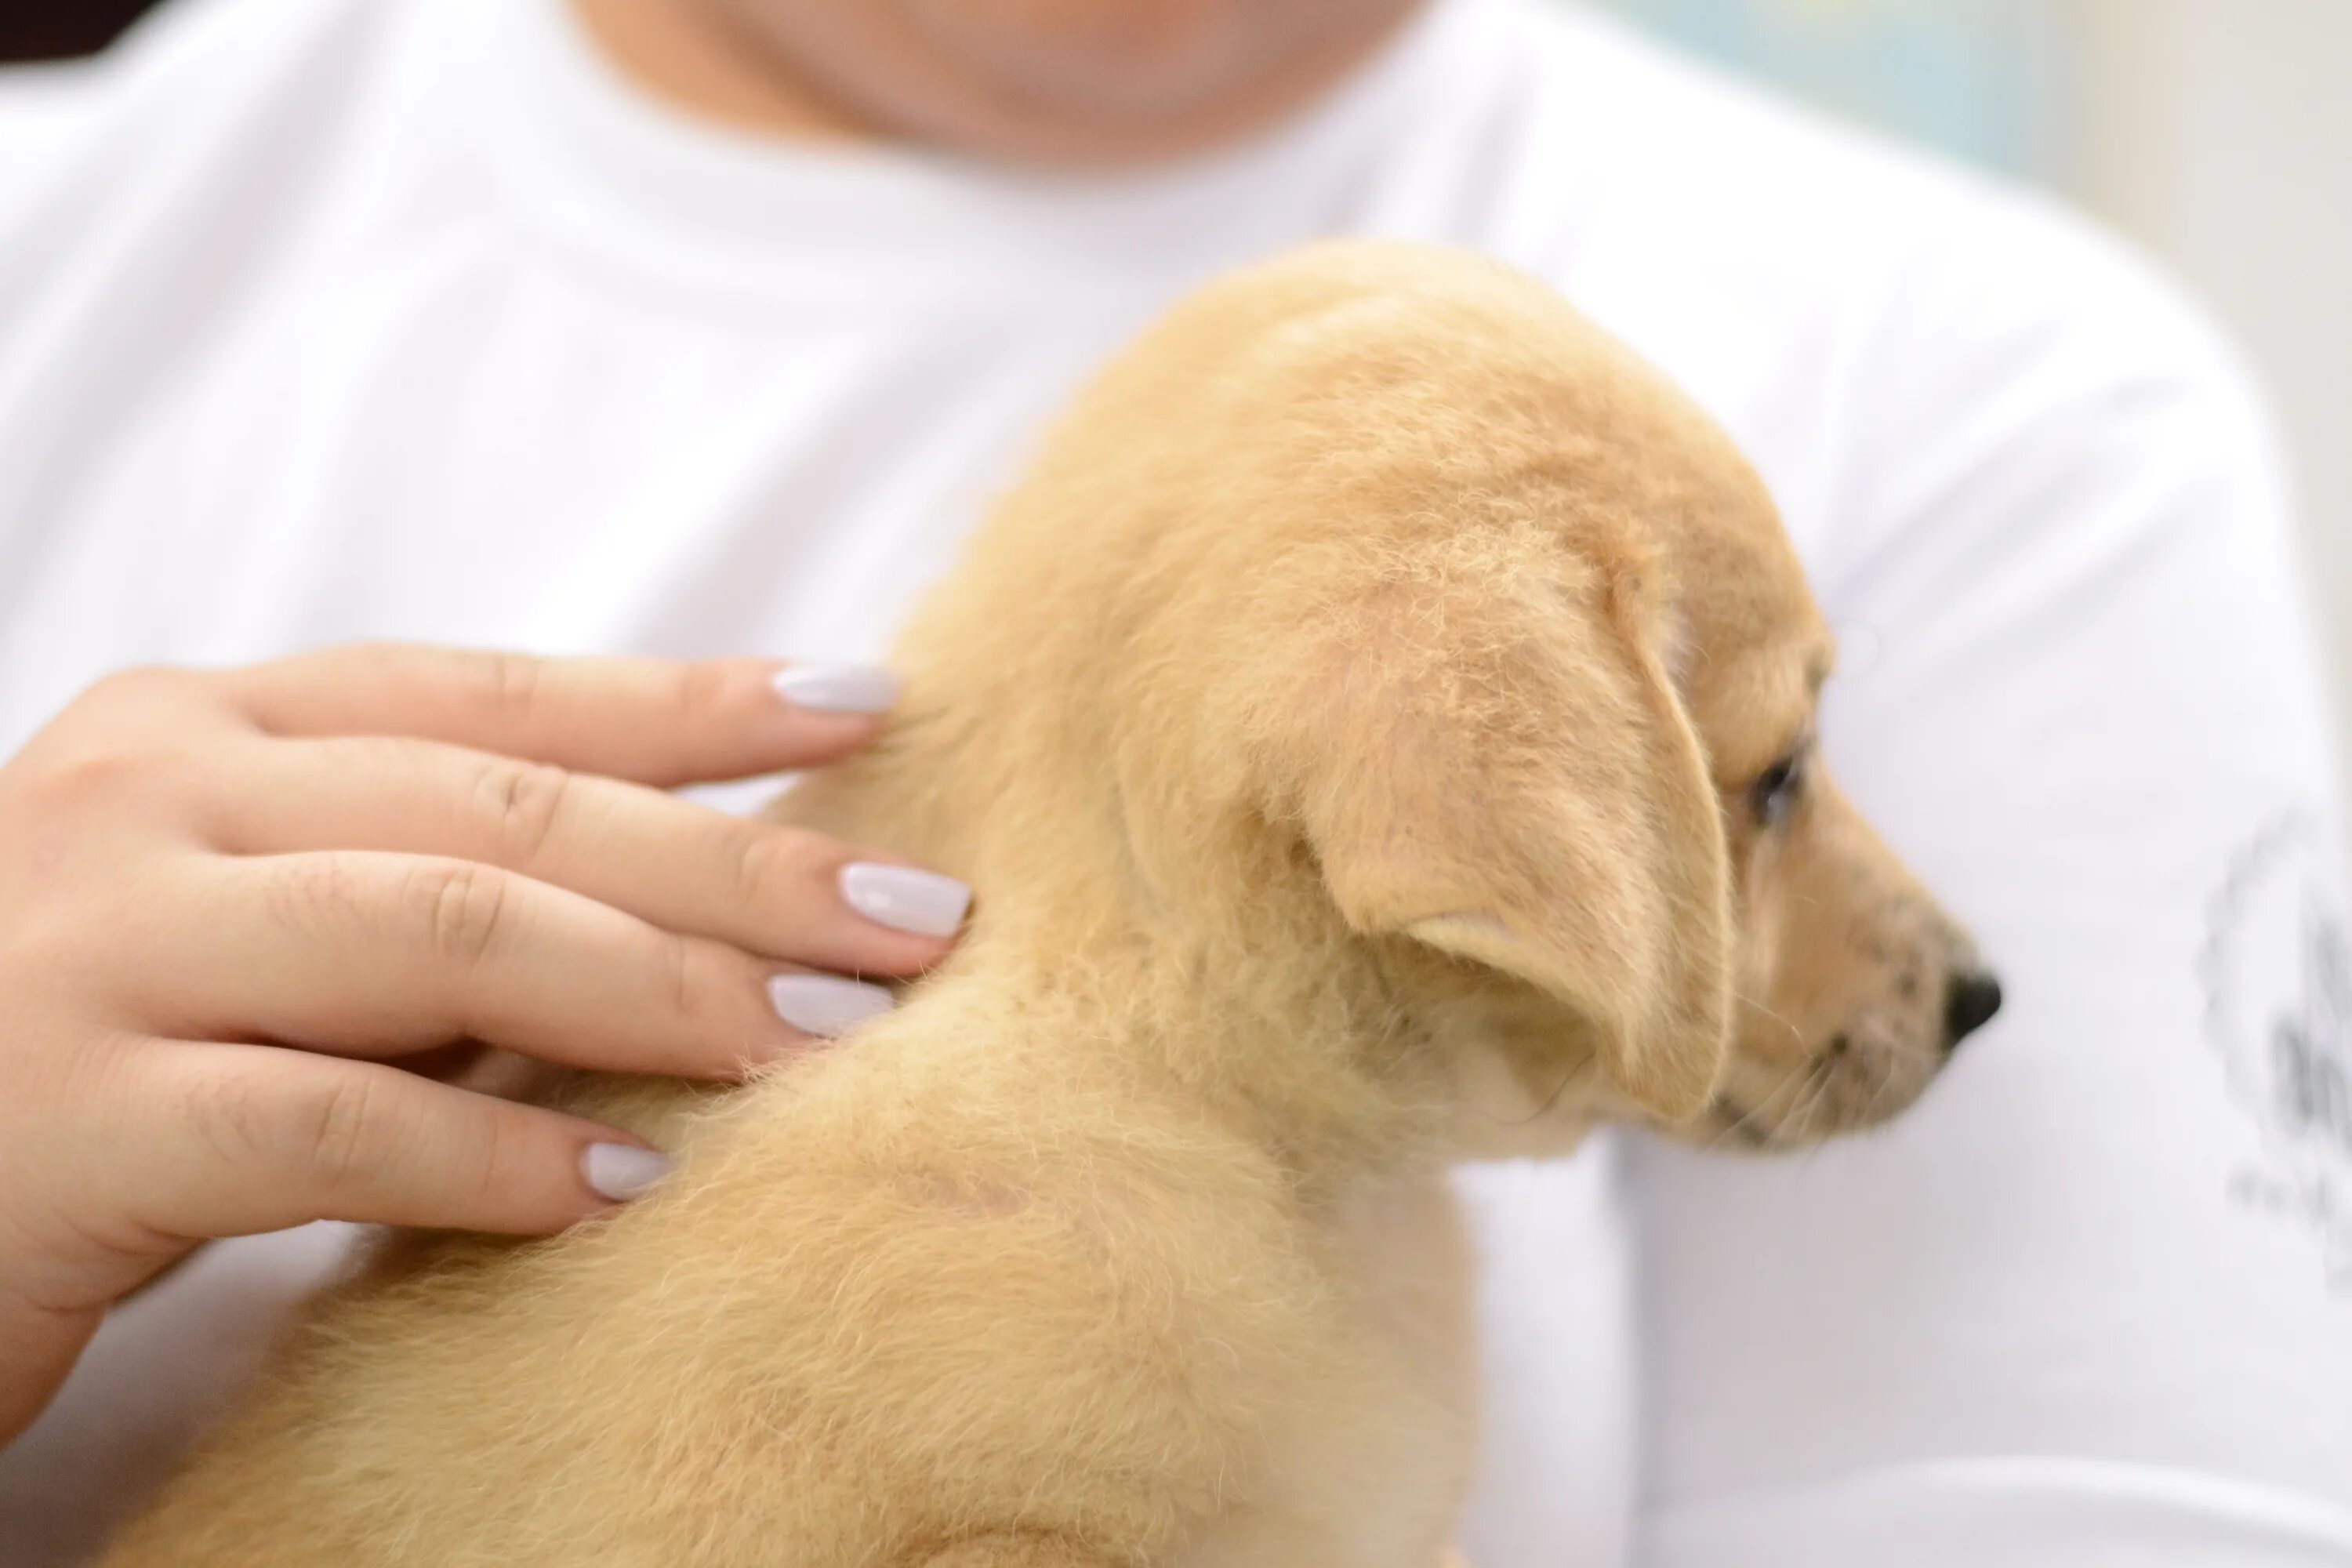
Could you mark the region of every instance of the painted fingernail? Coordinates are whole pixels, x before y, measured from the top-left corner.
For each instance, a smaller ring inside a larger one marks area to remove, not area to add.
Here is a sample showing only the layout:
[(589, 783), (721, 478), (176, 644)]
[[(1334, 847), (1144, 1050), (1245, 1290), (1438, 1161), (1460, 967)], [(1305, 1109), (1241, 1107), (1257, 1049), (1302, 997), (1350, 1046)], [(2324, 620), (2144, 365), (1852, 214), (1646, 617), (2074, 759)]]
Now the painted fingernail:
[(878, 923), (915, 934), (943, 937), (956, 933), (971, 902), (971, 889), (961, 881), (936, 873), (897, 866), (859, 862), (844, 867), (838, 880), (844, 900), (859, 913)]
[(896, 1004), (892, 994), (884, 987), (835, 976), (818, 974), (788, 973), (774, 976), (768, 981), (768, 993), (775, 1012), (783, 1022), (809, 1035), (829, 1038), (844, 1035), (867, 1020), (891, 1010)]
[(587, 1146), (580, 1162), (584, 1181), (594, 1191), (610, 1201), (622, 1202), (638, 1197), (657, 1184), (672, 1169), (673, 1162), (655, 1151), (634, 1145), (598, 1142)]
[(814, 711), (851, 714), (877, 714), (887, 711), (898, 701), (901, 681), (891, 670), (875, 667), (846, 665), (804, 665), (787, 668), (772, 679), (773, 689), (794, 706)]

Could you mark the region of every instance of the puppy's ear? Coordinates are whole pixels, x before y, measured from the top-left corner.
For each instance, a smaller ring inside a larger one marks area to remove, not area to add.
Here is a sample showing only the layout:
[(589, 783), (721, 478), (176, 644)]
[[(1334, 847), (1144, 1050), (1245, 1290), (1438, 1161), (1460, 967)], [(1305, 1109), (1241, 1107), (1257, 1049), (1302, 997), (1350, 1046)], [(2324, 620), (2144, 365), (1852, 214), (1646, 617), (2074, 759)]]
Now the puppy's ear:
[(1728, 865), (1723, 821), (1700, 747), (1633, 591), (1593, 583), (1585, 592), (1542, 603), (1391, 604), (1347, 630), (1326, 670), (1335, 672), (1303, 814), (1330, 894), (1352, 929), (1368, 935), (1400, 935), (1538, 986), (1587, 1022), (1622, 1092), (1661, 1119), (1683, 1120), (1704, 1109), (1726, 1059), (1729, 1028)]

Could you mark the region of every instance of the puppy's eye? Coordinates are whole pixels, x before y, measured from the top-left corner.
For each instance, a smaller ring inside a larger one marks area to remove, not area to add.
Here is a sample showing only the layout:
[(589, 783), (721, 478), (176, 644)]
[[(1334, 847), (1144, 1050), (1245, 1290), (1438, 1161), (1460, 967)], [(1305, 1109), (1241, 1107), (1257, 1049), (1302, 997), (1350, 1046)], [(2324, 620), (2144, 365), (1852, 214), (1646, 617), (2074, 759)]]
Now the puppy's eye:
[(1802, 795), (1805, 778), (1804, 753), (1801, 752), (1790, 754), (1766, 770), (1750, 786), (1749, 805), (1759, 822), (1767, 828), (1778, 827), (1784, 821)]

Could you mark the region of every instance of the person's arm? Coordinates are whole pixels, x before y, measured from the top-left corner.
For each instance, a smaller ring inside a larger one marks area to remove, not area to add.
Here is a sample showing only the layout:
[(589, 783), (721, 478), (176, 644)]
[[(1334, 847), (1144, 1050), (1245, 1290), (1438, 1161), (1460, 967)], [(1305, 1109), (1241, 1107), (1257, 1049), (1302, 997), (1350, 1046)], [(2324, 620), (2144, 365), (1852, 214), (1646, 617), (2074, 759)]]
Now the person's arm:
[(1848, 643), (1823, 733), (1849, 791), (1981, 939), (2011, 1003), (1918, 1108), (1881, 1134), (1768, 1163), (1644, 1146), (1631, 1162), (1643, 1260), (1645, 1504), (1633, 1559), (1653, 1568), (2154, 1568), (2352, 1563), (2352, 937), (2332, 830), (2336, 798), (2277, 464), (2256, 402), (2225, 350), (2135, 267), (2057, 225), (2027, 216), (2007, 235), (1957, 237), (1958, 260), (1911, 280), (1881, 311), (1855, 384), (1848, 489), (1816, 583)]

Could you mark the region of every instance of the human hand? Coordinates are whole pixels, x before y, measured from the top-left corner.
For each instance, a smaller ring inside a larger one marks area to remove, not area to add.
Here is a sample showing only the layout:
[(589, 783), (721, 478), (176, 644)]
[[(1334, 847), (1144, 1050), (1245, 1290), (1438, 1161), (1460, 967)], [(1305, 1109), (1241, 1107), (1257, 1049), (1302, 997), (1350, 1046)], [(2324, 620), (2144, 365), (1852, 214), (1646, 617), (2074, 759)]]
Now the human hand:
[(53, 1394), (109, 1305), (204, 1240), (332, 1218), (527, 1234), (552, 1232), (644, 1189), (665, 1163), (626, 1133), (433, 1080), (454, 1044), (475, 1040), (580, 1068), (719, 1078), (792, 1052), (888, 1005), (887, 992), (819, 970), (910, 975), (942, 957), (965, 909), (961, 886), (809, 832), (735, 818), (676, 799), (664, 787), (824, 763), (867, 742), (894, 689), (879, 671), (780, 668), (765, 661), (545, 660), (404, 647), (352, 647), (220, 673), (145, 670), (108, 679), (71, 705), (0, 770), (0, 1443), (23, 1428)]

